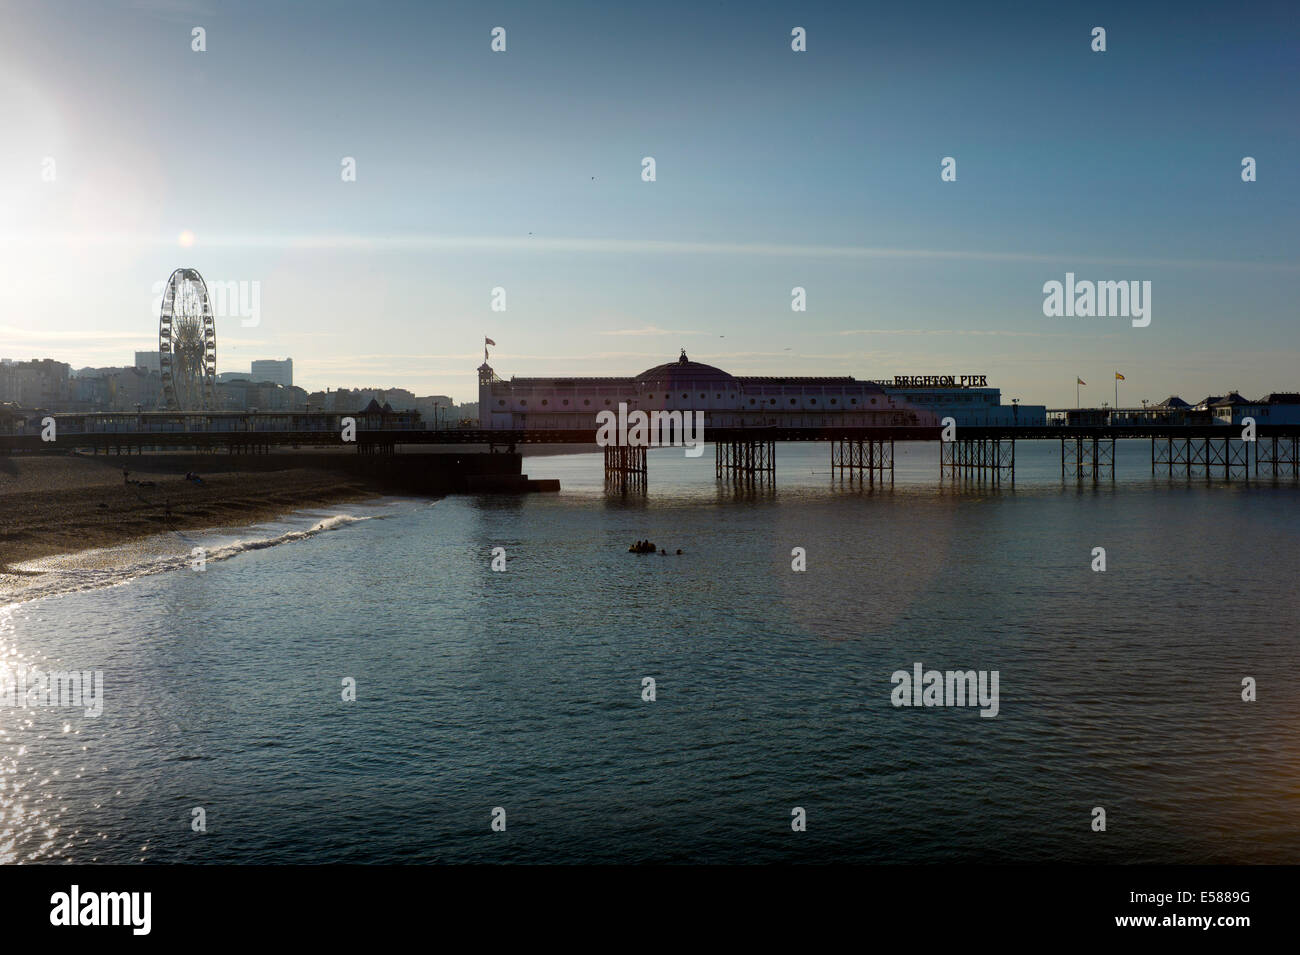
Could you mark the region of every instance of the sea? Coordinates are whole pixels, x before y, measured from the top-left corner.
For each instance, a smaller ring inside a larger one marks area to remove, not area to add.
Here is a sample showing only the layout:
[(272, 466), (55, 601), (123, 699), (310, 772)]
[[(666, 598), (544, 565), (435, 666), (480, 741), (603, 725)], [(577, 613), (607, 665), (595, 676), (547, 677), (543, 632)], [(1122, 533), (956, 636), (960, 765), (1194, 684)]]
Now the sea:
[[(269, 524), (161, 536), (139, 545), (32, 562), (32, 585), (0, 606), (0, 660), (9, 672), (81, 671), (103, 684), (93, 707), (0, 705), (0, 863), (1300, 863), (1300, 723), (1296, 575), (1300, 546), (1300, 490), (1295, 481), (1151, 474), (1149, 443), (1120, 442), (1113, 476), (1062, 479), (1058, 443), (1019, 442), (1015, 482), (941, 480), (936, 445), (899, 445), (893, 483), (865, 483), (832, 473), (827, 445), (778, 444), (776, 480), (751, 484), (716, 478), (712, 451), (693, 459), (677, 448), (650, 451), (645, 490), (606, 487), (599, 454), (525, 458), (529, 476), (560, 479), (561, 493), (399, 498), (294, 513)], [(970, 705), (900, 706), (896, 674), (926, 670), (998, 673), (996, 716)], [(651, 540), (668, 554), (629, 554), (635, 540)]]

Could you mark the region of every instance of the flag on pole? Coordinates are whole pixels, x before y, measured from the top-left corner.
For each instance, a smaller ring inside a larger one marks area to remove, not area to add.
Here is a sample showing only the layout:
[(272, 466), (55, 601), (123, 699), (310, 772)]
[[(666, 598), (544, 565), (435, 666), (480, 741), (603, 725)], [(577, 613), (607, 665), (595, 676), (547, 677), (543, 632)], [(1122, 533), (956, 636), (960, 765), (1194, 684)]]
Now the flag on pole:
[(1115, 379), (1118, 381), (1122, 380), (1126, 380), (1124, 375), (1116, 371), (1115, 375)]
[(489, 338), (485, 337), (485, 344), (494, 346), (496, 345), (495, 341)]
[(1082, 385), (1086, 385), (1087, 383), (1080, 378), (1077, 378), (1077, 384)]

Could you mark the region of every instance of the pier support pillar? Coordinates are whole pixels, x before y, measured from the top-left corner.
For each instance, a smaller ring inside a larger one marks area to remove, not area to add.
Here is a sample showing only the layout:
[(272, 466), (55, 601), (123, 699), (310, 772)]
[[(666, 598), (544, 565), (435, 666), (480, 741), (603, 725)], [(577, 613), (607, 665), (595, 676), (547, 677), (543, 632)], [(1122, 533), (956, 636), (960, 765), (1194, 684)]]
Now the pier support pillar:
[(1300, 477), (1300, 437), (1290, 436), (1271, 436), (1256, 438), (1254, 453), (1257, 477), (1266, 474), (1274, 478), (1290, 477), (1294, 479)]
[(715, 476), (720, 479), (726, 477), (750, 483), (757, 481), (775, 481), (775, 441), (770, 439), (741, 439), (715, 442)]
[(894, 438), (864, 438), (836, 439), (831, 442), (831, 472), (838, 470), (842, 478), (847, 470), (850, 477), (864, 478), (873, 485), (878, 478), (882, 485), (887, 480), (892, 485), (894, 478)]
[(607, 445), (603, 448), (604, 456), (604, 474), (607, 489), (625, 491), (632, 489), (645, 490), (647, 483), (647, 449), (643, 446), (617, 445)]
[[(1189, 478), (1203, 473), (1207, 480), (1216, 476), (1228, 481), (1238, 476), (1249, 479), (1251, 472), (1251, 454), (1247, 442), (1226, 435), (1222, 437), (1182, 438), (1172, 436), (1152, 437), (1152, 475), (1163, 469), (1169, 479), (1177, 476)], [(1260, 474), (1260, 464), (1268, 465), (1267, 448), (1262, 459), (1259, 454), (1258, 444), (1266, 439), (1255, 442), (1255, 473)]]
[(1108, 474), (1114, 480), (1115, 438), (1090, 436), (1061, 437), (1061, 473), (1063, 481), (1068, 475), (1080, 480), (1089, 476), (1095, 481)]
[(954, 482), (959, 478), (964, 480), (987, 479), (999, 484), (1004, 475), (1014, 483), (1015, 453), (1015, 438), (966, 438), (958, 437), (952, 441), (941, 441), (940, 474), (942, 479), (945, 469)]

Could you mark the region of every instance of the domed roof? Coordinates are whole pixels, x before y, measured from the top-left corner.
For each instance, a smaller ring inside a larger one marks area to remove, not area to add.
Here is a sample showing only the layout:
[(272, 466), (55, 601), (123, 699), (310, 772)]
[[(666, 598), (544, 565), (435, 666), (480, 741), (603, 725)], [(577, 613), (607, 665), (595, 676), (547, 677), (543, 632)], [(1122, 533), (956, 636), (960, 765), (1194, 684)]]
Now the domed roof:
[(637, 385), (647, 385), (653, 383), (666, 384), (674, 386), (678, 383), (694, 382), (703, 383), (725, 383), (733, 386), (737, 381), (732, 375), (714, 366), (689, 360), (683, 348), (680, 357), (677, 361), (663, 364), (646, 370), (636, 377)]

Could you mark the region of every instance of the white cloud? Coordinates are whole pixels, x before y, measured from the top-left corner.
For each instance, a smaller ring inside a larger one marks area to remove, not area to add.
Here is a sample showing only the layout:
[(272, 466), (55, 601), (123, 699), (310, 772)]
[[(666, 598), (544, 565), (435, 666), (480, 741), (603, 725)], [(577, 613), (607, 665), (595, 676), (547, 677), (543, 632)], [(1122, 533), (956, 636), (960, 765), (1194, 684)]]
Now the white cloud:
[[(555, 253), (717, 255), (825, 259), (941, 260), (1040, 263), (1061, 267), (1089, 265), (1119, 265), (1131, 267), (1209, 268), (1280, 272), (1300, 272), (1300, 263), (1235, 260), (1175, 259), (1080, 255), (1072, 252), (1044, 253), (953, 250), (857, 246), (706, 242), (669, 240), (556, 238), (491, 236), (314, 234), (258, 234), (247, 235), (219, 234), (196, 236), (195, 248), (263, 248), (409, 252), (434, 251), (465, 253), (478, 251)], [(28, 232), (0, 234), (0, 243), (32, 245), (130, 245), (150, 247), (176, 247), (176, 235), (133, 233), (50, 233)]]
[(695, 336), (709, 333), (702, 331), (695, 331), (663, 329), (656, 326), (646, 326), (638, 329), (623, 329), (598, 332), (602, 335), (615, 336), (635, 336), (668, 335)]

